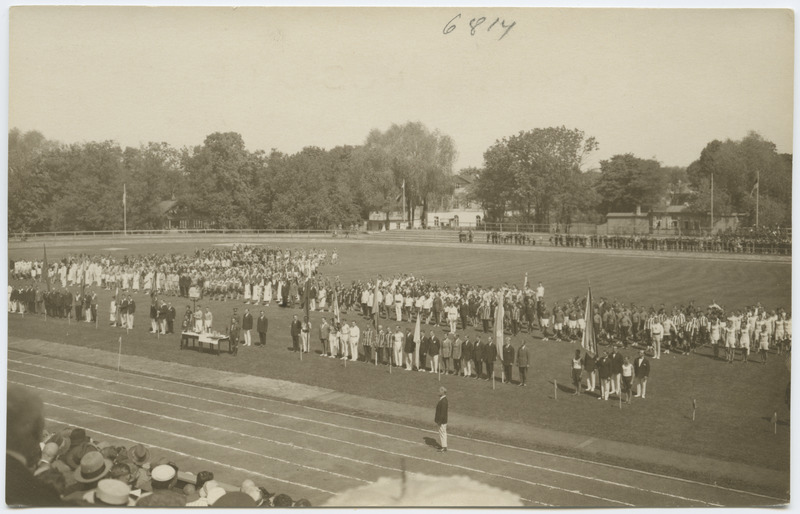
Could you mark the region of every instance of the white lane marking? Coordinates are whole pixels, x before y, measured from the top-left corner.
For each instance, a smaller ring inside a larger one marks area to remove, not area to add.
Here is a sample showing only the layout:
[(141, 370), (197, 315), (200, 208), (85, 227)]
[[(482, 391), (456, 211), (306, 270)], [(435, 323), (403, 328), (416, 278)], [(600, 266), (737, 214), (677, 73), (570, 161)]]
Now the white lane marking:
[[(472, 437), (456, 436), (450, 436), (454, 439), (459, 439), (542, 455), (554, 458), (601, 466), (636, 474), (640, 474), (705, 487), (785, 502), (787, 499), (697, 481), (683, 478), (619, 466), (570, 456), (566, 456)], [(436, 433), (435, 431), (423, 429), (414, 426), (328, 410), (250, 394), (232, 391), (225, 391), (209, 387), (156, 377), (147, 376), (149, 380), (156, 380), (175, 385), (191, 387), (212, 392), (276, 403), (293, 407), (366, 421), (431, 433)], [(55, 370), (99, 381), (98, 377), (25, 362), (19, 362), (25, 365)], [(278, 415), (305, 421), (331, 425), (331, 424), (309, 419), (282, 414), (274, 413)], [(72, 363), (76, 365), (97, 369), (97, 367), (54, 357), (54, 359)], [(141, 374), (125, 371), (120, 372), (133, 377), (141, 377)], [(138, 387), (154, 391), (156, 389), (130, 384), (125, 384), (134, 387)], [(170, 394), (194, 398), (190, 395), (172, 392)], [(372, 432), (347, 427), (351, 430), (357, 431)], [(515, 461), (507, 460), (512, 464), (522, 464)], [(412, 444), (419, 444), (414, 441), (406, 441)], [(28, 354), (17, 349), (17, 353)], [(380, 434), (374, 434), (383, 437), (391, 437)], [(224, 402), (216, 402), (225, 405), (229, 405)], [(483, 456), (478, 453), (474, 456)], [(591, 480), (593, 477), (585, 477)]]
[[(193, 442), (205, 444), (222, 448), (263, 458), (280, 462), (292, 466), (297, 466), (314, 471), (368, 484), (373, 482), (362, 479), (306, 465), (300, 464), (275, 457), (269, 456), (254, 452), (192, 437), (148, 426), (142, 426), (132, 422), (120, 419), (80, 410), (74, 408), (70, 409), (61, 405), (45, 403), (46, 405), (68, 410), (87, 415), (128, 425), (135, 426), (167, 435), (187, 439)], [(67, 394), (36, 386), (27, 386), (65, 396), (70, 396)], [(16, 383), (22, 385), (27, 385), (19, 382), (9, 381), (11, 383)], [(217, 430), (223, 430), (216, 427), (211, 427)]]
[[(289, 428), (270, 425), (263, 423), (236, 417), (210, 412), (205, 413), (215, 415), (229, 419), (254, 423), (290, 431), (294, 433), (302, 433), (310, 436), (333, 440), (337, 442), (349, 444), (358, 447), (382, 452), (401, 457), (447, 466), (478, 473), (482, 473), (487, 475), (512, 481), (516, 481), (529, 485), (542, 487), (553, 490), (561, 491), (609, 502), (633, 507), (634, 505), (629, 503), (586, 493), (579, 491), (526, 480), (499, 474), (458, 464), (446, 463), (425, 458), (391, 451), (366, 445), (351, 442), (304, 432)], [(135, 398), (139, 400), (152, 402), (177, 407), (187, 408), (182, 405), (176, 404), (171, 404), (125, 394), (121, 393), (117, 393), (88, 386), (68, 382), (38, 375), (27, 373), (16, 370), (9, 370), (18, 373), (48, 379), (53, 381), (60, 382), (79, 387), (100, 391), (107, 394), (117, 394), (123, 396)], [(66, 393), (62, 393), (38, 386), (28, 385), (30, 387), (70, 397), (75, 397)], [(108, 419), (137, 426), (139, 426), (125, 421), (90, 413), (85, 413), (103, 419)], [(245, 408), (257, 412), (275, 414), (268, 411), (264, 411), (259, 409)], [(144, 427), (148, 429), (171, 434), (173, 433), (150, 427)], [(99, 401), (86, 398), (87, 400), (99, 403), (104, 403)], [(196, 440), (192, 437), (177, 435), (192, 440)], [(374, 434), (383, 437), (395, 438), (381, 434)], [(213, 445), (225, 447), (225, 446), (214, 443), (207, 443)], [(162, 417), (161, 415), (150, 413), (151, 415)], [(236, 449), (245, 453), (255, 453)], [(83, 412), (76, 409), (75, 412)], [(8, 381), (12, 383), (17, 383), (19, 382)], [(27, 384), (18, 383), (22, 386)], [(140, 387), (144, 389), (150, 388)]]
[(152, 448), (161, 450), (192, 459), (208, 462), (216, 466), (223, 467), (251, 475), (256, 475), (266, 479), (288, 484), (333, 495), (337, 495), (337, 493), (312, 486), (283, 479), (269, 475), (256, 471), (246, 469), (210, 459), (193, 455), (174, 449), (154, 444), (147, 441), (143, 441), (132, 439), (126, 436), (122, 436), (101, 431), (94, 428), (73, 423), (69, 421), (51, 417), (47, 417), (49, 421), (85, 429), (97, 434), (117, 440), (131, 442), (137, 444), (142, 444)]

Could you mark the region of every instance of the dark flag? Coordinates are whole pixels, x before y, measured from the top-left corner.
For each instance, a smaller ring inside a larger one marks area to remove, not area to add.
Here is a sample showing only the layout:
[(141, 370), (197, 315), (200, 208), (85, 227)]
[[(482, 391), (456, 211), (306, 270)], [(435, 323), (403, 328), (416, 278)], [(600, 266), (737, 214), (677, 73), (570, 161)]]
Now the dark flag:
[(44, 257), (43, 258), (43, 267), (42, 272), (45, 280), (47, 291), (51, 290), (50, 289), (49, 272), (49, 268), (46, 251), (46, 246), (43, 242)]
[(584, 349), (591, 352), (597, 356), (597, 344), (593, 316), (593, 305), (591, 287), (589, 287), (587, 298), (587, 302), (584, 316), (585, 322), (585, 329), (583, 335), (581, 344)]

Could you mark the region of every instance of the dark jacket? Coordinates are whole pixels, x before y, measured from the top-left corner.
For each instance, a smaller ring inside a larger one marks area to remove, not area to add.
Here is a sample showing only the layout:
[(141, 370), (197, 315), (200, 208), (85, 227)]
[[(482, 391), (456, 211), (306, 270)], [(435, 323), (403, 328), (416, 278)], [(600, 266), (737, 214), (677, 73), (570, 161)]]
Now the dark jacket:
[(266, 333), (268, 330), (268, 320), (266, 316), (262, 317), (259, 317), (257, 321), (257, 331), (260, 332)]
[(622, 372), (622, 366), (624, 362), (624, 358), (623, 358), (622, 354), (617, 352), (611, 356), (611, 365), (613, 374), (618, 374)]
[(442, 396), (439, 400), (436, 407), (435, 418), (435, 424), (440, 425), (447, 424), (448, 420), (448, 401), (446, 396)]
[(56, 490), (51, 486), (34, 477), (32, 472), (25, 467), (21, 462), (6, 454), (6, 504), (10, 506), (55, 507), (68, 506), (60, 498)]
[(294, 336), (298, 336), (301, 334), (302, 328), (302, 324), (300, 320), (293, 320), (291, 323), (291, 335)]
[(505, 344), (503, 347), (503, 354), (502, 359), (504, 365), (509, 365), (509, 366), (514, 364), (514, 348), (509, 344)]
[(634, 360), (633, 364), (634, 366), (634, 373), (635, 377), (640, 378), (648, 377), (650, 370), (650, 364), (647, 358), (642, 358), (641, 365), (639, 362), (640, 358), (637, 356)]
[(521, 346), (517, 352), (517, 367), (524, 368), (529, 366), (529, 355), (528, 351), (527, 346)]
[(253, 319), (252, 314), (248, 313), (243, 316), (242, 321), (242, 329), (245, 330), (251, 330), (253, 327)]

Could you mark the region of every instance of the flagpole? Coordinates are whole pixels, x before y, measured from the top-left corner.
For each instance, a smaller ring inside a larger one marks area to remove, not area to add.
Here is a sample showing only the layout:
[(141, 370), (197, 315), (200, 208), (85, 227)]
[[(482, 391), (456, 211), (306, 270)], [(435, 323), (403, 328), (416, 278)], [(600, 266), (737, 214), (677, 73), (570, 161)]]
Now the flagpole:
[(711, 210), (711, 234), (713, 234), (714, 220), (714, 175), (712, 171), (711, 178), (711, 206), (710, 204)]
[(126, 184), (123, 184), (123, 199), (124, 221), (124, 235), (127, 235), (127, 212), (126, 191)]
[(403, 213), (403, 221), (405, 224), (406, 220), (406, 212), (405, 191), (405, 181), (404, 179), (402, 186), (402, 193)]
[(757, 168), (757, 172), (756, 191), (757, 195), (756, 210), (756, 228), (758, 228), (759, 224), (759, 207), (760, 185), (760, 168)]

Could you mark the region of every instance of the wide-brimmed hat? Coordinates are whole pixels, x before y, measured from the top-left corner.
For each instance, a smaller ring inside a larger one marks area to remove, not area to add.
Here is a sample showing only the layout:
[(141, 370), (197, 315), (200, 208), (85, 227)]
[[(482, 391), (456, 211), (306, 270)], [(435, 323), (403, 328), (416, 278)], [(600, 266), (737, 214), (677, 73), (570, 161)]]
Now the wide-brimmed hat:
[(70, 434), (70, 440), (71, 446), (75, 446), (85, 442), (89, 441), (89, 438), (86, 434), (85, 430), (82, 428), (74, 428)]
[(162, 483), (171, 481), (177, 475), (175, 470), (172, 466), (165, 464), (156, 466), (151, 473), (151, 479), (155, 482), (162, 482)]
[(257, 506), (252, 497), (245, 493), (238, 491), (229, 492), (224, 495), (213, 503), (209, 502), (213, 507), (223, 508), (221, 507), (253, 508)]
[(99, 501), (105, 504), (110, 505), (127, 506), (130, 501), (129, 497), (131, 490), (130, 486), (119, 480), (113, 479), (103, 479), (100, 480), (94, 493), (95, 502)]
[(112, 466), (112, 462), (104, 458), (100, 452), (96, 451), (89, 451), (81, 458), (80, 465), (74, 470), (73, 477), (77, 482), (84, 483), (90, 483), (98, 480), (105, 476), (110, 470)]
[(87, 442), (76, 444), (72, 444), (63, 458), (64, 461), (71, 469), (76, 470), (80, 465), (82, 459), (88, 452), (96, 451), (95, 447)]
[(140, 466), (144, 464), (150, 460), (150, 453), (148, 448), (141, 444), (137, 444), (129, 448), (127, 452), (130, 459), (136, 464)]

